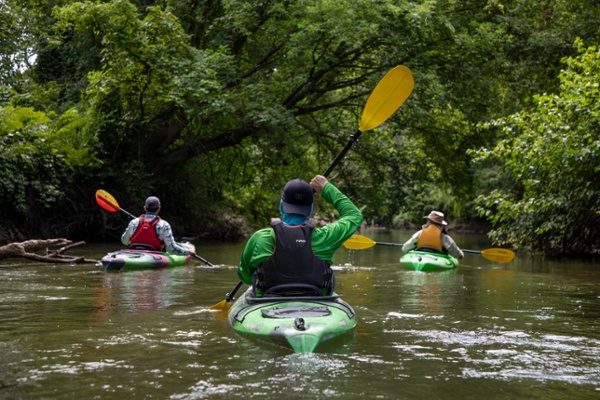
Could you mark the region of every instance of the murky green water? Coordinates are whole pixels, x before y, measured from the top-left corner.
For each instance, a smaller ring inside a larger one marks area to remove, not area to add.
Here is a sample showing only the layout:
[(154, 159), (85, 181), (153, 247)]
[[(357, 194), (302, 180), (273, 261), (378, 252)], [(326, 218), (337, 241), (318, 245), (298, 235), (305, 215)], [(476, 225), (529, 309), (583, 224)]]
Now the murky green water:
[[(355, 334), (315, 354), (292, 354), (289, 350), (240, 336), (229, 328), (222, 313), (208, 310), (237, 284), (235, 268), (243, 244), (197, 244), (198, 253), (219, 267), (211, 269), (194, 260), (187, 266), (174, 269), (106, 274), (95, 265), (61, 265), (33, 263), (22, 260), (5, 260), (0, 266), (0, 399), (236, 399), (241, 398), (346, 399), (600, 399), (600, 262), (552, 261), (519, 255), (511, 264), (494, 264), (477, 255), (468, 254), (456, 271), (421, 273), (405, 271), (398, 266), (400, 248), (381, 246), (361, 251), (339, 250), (335, 258), (338, 293), (355, 308), (359, 321)], [(410, 232), (364, 231), (364, 235), (384, 242), (403, 242)], [(489, 245), (483, 237), (454, 235), (463, 248), (482, 249)], [(89, 245), (71, 252), (97, 258), (118, 247)]]

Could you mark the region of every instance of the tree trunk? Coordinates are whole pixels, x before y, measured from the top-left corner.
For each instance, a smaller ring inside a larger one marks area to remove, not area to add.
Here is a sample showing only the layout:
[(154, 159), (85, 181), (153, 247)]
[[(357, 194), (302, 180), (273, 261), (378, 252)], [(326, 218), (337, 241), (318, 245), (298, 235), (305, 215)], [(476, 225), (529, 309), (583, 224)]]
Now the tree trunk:
[[(82, 242), (73, 243), (72, 241), (62, 238), (56, 239), (34, 239), (21, 242), (15, 242), (0, 246), (0, 261), (9, 258), (23, 258), (39, 262), (54, 263), (97, 263), (97, 260), (87, 259), (80, 256), (70, 256), (62, 254), (68, 250), (86, 243)], [(48, 248), (54, 246), (64, 246), (53, 251)], [(46, 254), (39, 254), (35, 252), (44, 249)]]

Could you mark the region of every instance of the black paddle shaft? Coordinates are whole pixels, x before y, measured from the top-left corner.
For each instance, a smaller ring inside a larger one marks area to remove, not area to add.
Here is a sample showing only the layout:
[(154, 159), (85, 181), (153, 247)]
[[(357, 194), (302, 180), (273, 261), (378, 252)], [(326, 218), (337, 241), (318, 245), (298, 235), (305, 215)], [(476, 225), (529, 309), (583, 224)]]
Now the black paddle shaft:
[(329, 175), (335, 167), (337, 165), (350, 149), (353, 145), (355, 143), (359, 140), (358, 139), (362, 133), (362, 131), (358, 130), (355, 134), (351, 135), (349, 141), (344, 148), (338, 155), (330, 166), (323, 175), (326, 177), (330, 176)]
[(243, 285), (243, 283), (244, 282), (240, 281), (231, 293), (227, 293), (226, 296), (227, 303), (228, 302), (232, 302), (230, 301), (234, 300), (235, 296), (239, 290), (240, 290)]
[(192, 256), (202, 261), (206, 264), (212, 267), (214, 267), (216, 266), (200, 256), (196, 254), (195, 254)]
[(393, 246), (403, 246), (403, 244), (398, 243), (382, 242), (377, 242), (374, 244), (378, 245)]

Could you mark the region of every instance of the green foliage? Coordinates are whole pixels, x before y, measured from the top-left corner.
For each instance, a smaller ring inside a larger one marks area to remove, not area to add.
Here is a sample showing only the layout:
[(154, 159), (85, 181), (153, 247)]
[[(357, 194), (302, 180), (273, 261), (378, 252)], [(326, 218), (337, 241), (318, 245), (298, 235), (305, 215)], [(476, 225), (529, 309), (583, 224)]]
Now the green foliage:
[(90, 115), (110, 157), (114, 160), (138, 160), (147, 164), (155, 164), (154, 170), (169, 164), (182, 162), (168, 160), (183, 146), (188, 146), (194, 135), (193, 131), (186, 132), (184, 128), (203, 123), (208, 119), (222, 120), (215, 112), (228, 115), (231, 109), (225, 102), (226, 97), (216, 76), (225, 74), (229, 68), (228, 57), (219, 50), (201, 51), (190, 45), (188, 36), (183, 31), (174, 15), (157, 7), (148, 7), (142, 15), (132, 3), (119, 1), (106, 3), (76, 3), (56, 10), (55, 15), (58, 20), (57, 29), (67, 37), (75, 35), (79, 41), (102, 43), (103, 68), (88, 73), (89, 85), (84, 96), (91, 110)]
[(28, 108), (22, 109), (15, 109), (11, 106), (0, 108), (0, 168), (3, 172), (0, 184), (0, 197), (5, 205), (13, 199), (13, 207), (24, 215), (32, 204), (28, 203), (30, 199), (49, 207), (60, 195), (58, 175), (62, 161), (61, 155), (55, 153), (47, 139), (47, 124), (49, 120), (45, 114)]
[(537, 107), (489, 123), (484, 127), (502, 130), (506, 136), (492, 149), (483, 149), (477, 154), (482, 159), (497, 159), (502, 162), (503, 173), (512, 178), (514, 187), (496, 190), (478, 199), (480, 212), (498, 226), (491, 236), (501, 244), (526, 247), (549, 254), (588, 253), (599, 250), (596, 238), (600, 237), (600, 182), (597, 177), (600, 170), (600, 53), (596, 47), (583, 48), (583, 44), (578, 40), (579, 56), (565, 59), (565, 69), (560, 75), (560, 92), (555, 95), (536, 95)]
[(16, 108), (12, 106), (0, 107), (0, 168), (3, 172), (0, 184), (0, 201), (6, 206), (25, 214), (34, 206), (50, 207), (65, 194), (63, 186), (68, 180), (67, 176), (97, 167), (98, 162), (95, 157), (94, 140), (83, 133), (85, 123), (74, 109), (57, 118), (53, 118), (42, 112), (36, 111), (31, 108)]
[[(79, 212), (82, 225), (98, 223), (80, 201), (101, 186), (135, 205), (151, 192), (159, 195), (184, 214), (168, 216), (192, 230), (206, 229), (215, 237), (235, 237), (233, 230), (241, 218), (256, 226), (265, 226), (276, 212), (281, 188), (290, 177), (307, 179), (324, 172), (356, 129), (367, 97), (386, 71), (399, 64), (407, 65), (415, 75), (415, 90), (401, 109), (380, 127), (365, 134), (333, 171), (330, 179), (361, 206), (368, 222), (390, 226), (418, 220), (431, 208), (441, 209), (454, 220), (476, 217), (473, 197), (508, 193), (518, 199), (533, 186), (529, 181), (515, 181), (511, 167), (495, 173), (505, 160), (496, 156), (473, 165), (468, 150), (495, 147), (505, 128), (491, 122), (539, 104), (535, 93), (557, 93), (561, 58), (575, 55), (574, 37), (582, 37), (585, 43), (599, 43), (600, 4), (593, 0), (557, 0), (552, 2), (447, 0), (408, 1), (328, 0), (313, 2), (294, 0), (161, 2), (125, 0), (95, 2), (64, 0), (7, 0), (0, 5), (0, 106), (39, 112), (48, 120), (7, 131), (14, 136), (37, 127), (46, 136), (20, 135), (19, 146), (33, 148), (34, 160), (46, 156), (53, 160), (48, 179), (64, 201), (63, 218)], [(40, 171), (18, 163), (9, 180), (16, 187), (25, 175), (41, 182)], [(8, 136), (4, 157), (14, 157), (15, 137)], [(30, 211), (37, 202), (20, 199), (18, 203)], [(229, 225), (220, 233), (219, 220)], [(5, 205), (13, 199), (4, 192)], [(490, 129), (477, 129), (483, 122)]]
[(0, 89), (5, 90), (10, 84), (14, 84), (18, 79), (21, 70), (27, 66), (30, 53), (27, 28), (27, 12), (20, 3), (10, 0), (3, 0), (0, 4)]

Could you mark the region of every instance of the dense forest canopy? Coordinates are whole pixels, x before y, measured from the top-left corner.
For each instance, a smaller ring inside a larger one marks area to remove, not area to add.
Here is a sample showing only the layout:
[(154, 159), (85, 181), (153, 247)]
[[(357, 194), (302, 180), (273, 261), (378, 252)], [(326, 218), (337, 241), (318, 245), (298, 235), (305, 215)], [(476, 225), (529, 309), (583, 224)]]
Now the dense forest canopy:
[(599, 169), (598, 55), (600, 4), (593, 0), (509, 1), (272, 0), (136, 1), (3, 0), (0, 4), (0, 192), (3, 242), (33, 236), (96, 240), (110, 238), (124, 228), (123, 216), (101, 213), (92, 196), (98, 187), (110, 191), (130, 212), (140, 212), (144, 197), (152, 193), (163, 199), (163, 214), (181, 235), (238, 239), (249, 229), (265, 226), (275, 213), (282, 185), (294, 176), (306, 179), (325, 171), (356, 129), (367, 97), (382, 76), (397, 64), (411, 68), (416, 87), (404, 106), (380, 127), (364, 134), (329, 178), (357, 202), (369, 223), (393, 227), (418, 222), (432, 207), (447, 213), (451, 222), (487, 221), (495, 227), (492, 236), (498, 243), (554, 254), (597, 252), (600, 189), (593, 176)]

